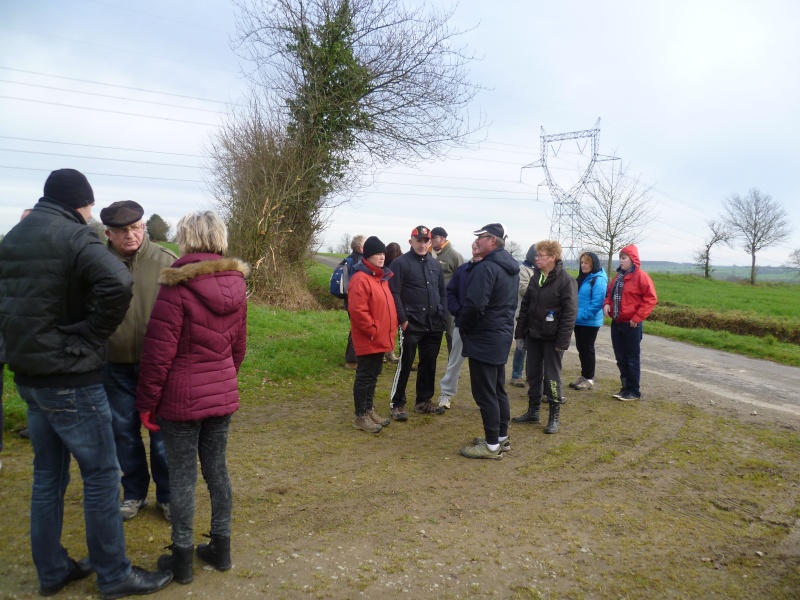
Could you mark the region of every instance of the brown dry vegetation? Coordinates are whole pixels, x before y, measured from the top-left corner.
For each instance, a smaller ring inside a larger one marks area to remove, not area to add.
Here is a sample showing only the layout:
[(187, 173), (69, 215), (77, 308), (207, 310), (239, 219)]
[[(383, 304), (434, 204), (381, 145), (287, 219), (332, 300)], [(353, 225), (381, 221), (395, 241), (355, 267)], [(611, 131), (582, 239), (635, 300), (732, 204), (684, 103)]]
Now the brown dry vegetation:
[[(620, 404), (608, 396), (618, 388), (612, 362), (600, 362), (599, 385), (593, 392), (571, 393), (562, 413), (562, 431), (545, 436), (541, 426), (511, 425), (512, 450), (500, 461), (472, 461), (460, 457), (457, 449), (481, 432), (479, 412), (469, 394), (467, 366), (452, 410), (440, 417), (412, 415), (407, 423), (393, 423), (378, 436), (352, 430), (352, 372), (341, 369), (275, 385), (267, 376), (243, 392), (243, 403), (232, 428), (229, 459), (235, 489), (234, 568), (227, 573), (207, 571), (196, 561), (194, 582), (188, 586), (171, 585), (156, 598), (477, 598), (800, 598), (800, 474), (798, 424), (789, 417), (754, 416), (718, 401), (714, 406), (692, 388), (647, 374), (644, 380), (645, 402)], [(9, 436), (0, 481), (0, 597), (32, 598), (37, 587), (27, 536), (32, 451), (26, 441)], [(152, 506), (125, 526), (130, 557), (137, 563), (150, 568), (169, 541), (169, 528)], [(76, 557), (85, 553), (78, 472), (69, 489), (63, 541)], [(197, 542), (209, 524), (208, 499), (201, 480), (198, 493)], [(86, 598), (97, 593), (93, 578), (71, 585), (61, 598)], [(385, 413), (392, 368), (379, 379), (378, 407)], [(524, 411), (526, 390), (510, 388), (513, 415)], [(565, 358), (565, 379), (577, 376), (577, 357), (572, 351)]]

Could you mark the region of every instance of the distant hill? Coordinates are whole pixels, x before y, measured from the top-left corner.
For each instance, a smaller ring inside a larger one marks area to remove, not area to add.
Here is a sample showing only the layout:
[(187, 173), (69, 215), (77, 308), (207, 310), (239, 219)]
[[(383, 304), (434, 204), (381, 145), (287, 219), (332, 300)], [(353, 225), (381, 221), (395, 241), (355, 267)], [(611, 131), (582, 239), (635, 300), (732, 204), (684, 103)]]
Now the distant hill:
[[(785, 267), (757, 266), (757, 281), (762, 282), (800, 283), (800, 276), (795, 272)], [(693, 263), (681, 263), (665, 261), (642, 261), (642, 267), (645, 271), (652, 272), (688, 274), (701, 274)], [(742, 280), (749, 280), (750, 274), (750, 265), (729, 265), (725, 266), (713, 266), (712, 279), (733, 281)], [(567, 265), (571, 270), (576, 270), (575, 266)]]

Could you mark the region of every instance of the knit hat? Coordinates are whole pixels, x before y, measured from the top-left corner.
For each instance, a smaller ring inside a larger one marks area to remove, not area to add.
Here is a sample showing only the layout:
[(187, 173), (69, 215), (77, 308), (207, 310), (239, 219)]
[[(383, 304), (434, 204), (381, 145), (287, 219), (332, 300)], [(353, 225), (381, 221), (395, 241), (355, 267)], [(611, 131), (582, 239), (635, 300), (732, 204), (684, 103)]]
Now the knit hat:
[(446, 230), (442, 227), (434, 227), (431, 231), (431, 236), (433, 237), (440, 236), (446, 238), (447, 238), (448, 234)]
[(106, 227), (117, 228), (122, 228), (137, 222), (141, 219), (144, 213), (144, 209), (139, 204), (134, 201), (128, 200), (114, 202), (106, 208), (102, 209), (100, 213), (100, 218), (102, 222)]
[(71, 208), (76, 209), (92, 205), (95, 201), (92, 188), (85, 175), (75, 169), (62, 169), (51, 172), (44, 185), (44, 196)]
[(382, 241), (378, 238), (374, 236), (369, 236), (364, 244), (363, 251), (363, 257), (368, 258), (376, 254), (386, 253), (386, 247)]

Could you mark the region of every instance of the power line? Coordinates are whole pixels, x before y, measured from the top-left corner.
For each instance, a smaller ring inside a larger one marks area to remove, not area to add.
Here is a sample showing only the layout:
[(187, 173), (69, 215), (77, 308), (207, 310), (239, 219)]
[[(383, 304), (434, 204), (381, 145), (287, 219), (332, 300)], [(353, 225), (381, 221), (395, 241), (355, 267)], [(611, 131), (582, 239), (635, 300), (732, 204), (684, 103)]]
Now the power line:
[(188, 22), (163, 16), (136, 10), (130, 8), (96, 0), (85, 0), (88, 2), (113, 8), (158, 19), (164, 20), (189, 26), (216, 32), (226, 34), (227, 36), (227, 32), (222, 30), (206, 26)]
[(103, 160), (117, 162), (162, 166), (198, 169), (203, 167), (199, 166), (152, 162), (100, 157), (75, 155), (67, 154), (42, 152), (36, 151), (18, 150), (12, 149), (0, 148), (0, 152), (9, 152), (41, 155), (48, 156), (54, 156), (92, 160)]
[(42, 143), (56, 144), (103, 149), (136, 152), (161, 154), (190, 157), (195, 158), (206, 158), (201, 155), (169, 152), (128, 148), (113, 147), (98, 145), (74, 143), (49, 140), (44, 140), (7, 136), (0, 135), (0, 139), (6, 139)]
[[(195, 183), (203, 184), (206, 181), (175, 178), (154, 177), (120, 174), (101, 173), (91, 172), (84, 172), (84, 175), (127, 178), (152, 180), (171, 181)], [(53, 169), (48, 169), (0, 165), (0, 168), (33, 171), (50, 173)]]

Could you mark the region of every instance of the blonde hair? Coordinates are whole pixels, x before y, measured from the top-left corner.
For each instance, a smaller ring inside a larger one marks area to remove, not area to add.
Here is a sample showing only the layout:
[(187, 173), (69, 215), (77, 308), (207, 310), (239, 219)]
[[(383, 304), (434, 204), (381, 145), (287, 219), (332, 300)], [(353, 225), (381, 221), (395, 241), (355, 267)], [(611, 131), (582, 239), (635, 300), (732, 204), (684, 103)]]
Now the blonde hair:
[(226, 225), (218, 215), (211, 211), (197, 211), (183, 216), (179, 221), (176, 227), (176, 239), (181, 255), (192, 253), (210, 253), (223, 254), (227, 252), (228, 245)]
[(535, 244), (537, 253), (541, 252), (553, 257), (557, 261), (562, 259), (562, 247), (559, 242), (552, 240), (543, 240)]
[(590, 265), (593, 270), (596, 266), (594, 263), (594, 261), (591, 256), (588, 252), (585, 252), (581, 254), (579, 258), (579, 262), (585, 258)]
[(363, 248), (365, 241), (365, 236), (361, 235), (357, 235), (352, 238), (351, 244), (351, 248), (353, 252), (363, 253)]

